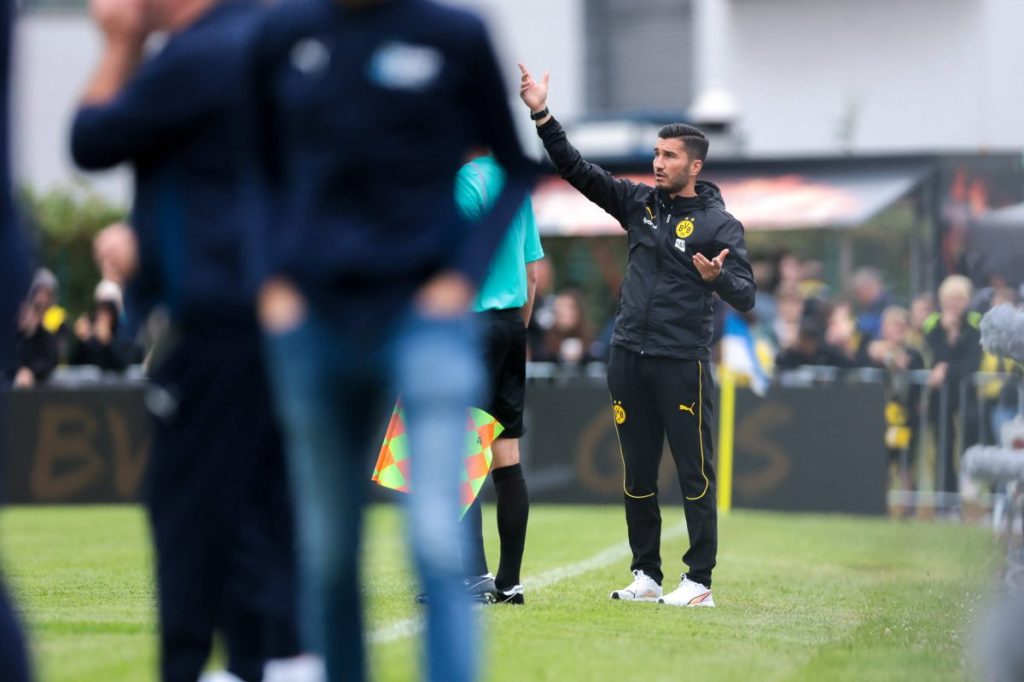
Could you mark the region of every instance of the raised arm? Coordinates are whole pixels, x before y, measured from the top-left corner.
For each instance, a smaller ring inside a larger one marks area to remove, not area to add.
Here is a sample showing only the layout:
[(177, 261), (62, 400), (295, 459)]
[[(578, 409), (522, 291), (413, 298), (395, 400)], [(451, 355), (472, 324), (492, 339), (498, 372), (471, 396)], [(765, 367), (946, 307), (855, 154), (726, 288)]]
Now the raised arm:
[(486, 274), (492, 257), (512, 221), (532, 188), (536, 174), (536, 165), (525, 156), (520, 145), (506, 97), (506, 93), (489, 37), (483, 25), (478, 24), (468, 57), (473, 61), (470, 78), (463, 94), (465, 104), (477, 134), (479, 145), (489, 148), (507, 175), (501, 191), (487, 210), (480, 215), (478, 224), (461, 249), (456, 250), (451, 267), (477, 286)]
[(535, 81), (525, 66), (520, 62), (519, 67), (521, 72), (520, 93), (521, 98), (531, 112), (537, 126), (538, 132), (548, 154), (562, 178), (611, 215), (627, 229), (625, 221), (628, 203), (635, 198), (639, 184), (617, 178), (599, 166), (585, 161), (577, 149), (571, 145), (558, 121), (551, 115), (547, 105), (547, 100), (550, 77), (546, 72), (540, 82)]
[[(100, 61), (81, 98), (71, 129), (71, 154), (76, 163), (84, 169), (97, 170), (111, 167), (171, 146), (176, 142), (175, 131), (183, 130), (212, 108), (219, 105), (239, 84), (227, 80), (228, 69), (209, 69), (209, 57), (196, 49), (186, 54), (168, 47), (152, 59), (142, 60), (143, 47), (152, 29), (144, 0), (93, 0), (91, 4), (92, 16), (104, 35), (104, 47)], [(206, 73), (205, 78), (196, 78), (196, 73)]]

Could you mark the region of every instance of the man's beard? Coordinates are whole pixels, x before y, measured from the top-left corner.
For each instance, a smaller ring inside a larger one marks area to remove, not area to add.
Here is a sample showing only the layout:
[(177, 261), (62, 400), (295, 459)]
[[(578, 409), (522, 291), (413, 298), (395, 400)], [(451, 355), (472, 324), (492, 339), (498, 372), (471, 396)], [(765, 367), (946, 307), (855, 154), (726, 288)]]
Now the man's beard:
[(686, 186), (686, 179), (674, 182), (666, 178), (662, 183), (661, 189), (672, 195), (680, 193)]

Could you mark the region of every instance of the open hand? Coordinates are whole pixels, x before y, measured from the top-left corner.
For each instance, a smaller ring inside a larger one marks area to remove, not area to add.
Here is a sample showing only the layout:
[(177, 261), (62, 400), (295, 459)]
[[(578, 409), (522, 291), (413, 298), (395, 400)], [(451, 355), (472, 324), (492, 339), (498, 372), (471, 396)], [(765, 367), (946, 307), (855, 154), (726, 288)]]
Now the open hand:
[(546, 106), (550, 74), (545, 72), (540, 83), (536, 82), (529, 73), (524, 64), (520, 63), (518, 65), (522, 74), (520, 86), (520, 96), (524, 103), (529, 107), (531, 111), (538, 112), (543, 110)]
[(296, 285), (286, 278), (278, 276), (263, 283), (258, 294), (258, 314), (263, 330), (271, 334), (282, 334), (293, 330), (300, 326), (307, 316), (307, 304), (306, 300)]
[(35, 377), (31, 370), (26, 367), (22, 367), (17, 372), (14, 379), (13, 386), (14, 388), (19, 389), (32, 388), (35, 384)]
[(433, 318), (447, 318), (456, 317), (465, 313), (471, 304), (475, 294), (472, 284), (460, 273), (448, 270), (436, 275), (422, 286), (416, 296), (416, 306), (422, 315)]
[(711, 282), (717, 279), (721, 273), (725, 259), (729, 253), (729, 249), (725, 248), (714, 259), (708, 260), (702, 253), (697, 253), (693, 258), (693, 263), (698, 270), (703, 280), (707, 282)]

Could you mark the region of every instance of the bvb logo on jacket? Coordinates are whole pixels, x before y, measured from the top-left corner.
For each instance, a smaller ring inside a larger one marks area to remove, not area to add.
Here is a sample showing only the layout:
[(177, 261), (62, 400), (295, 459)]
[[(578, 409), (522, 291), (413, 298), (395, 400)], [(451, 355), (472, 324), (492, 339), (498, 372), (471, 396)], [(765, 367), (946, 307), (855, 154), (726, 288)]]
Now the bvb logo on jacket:
[(675, 230), (677, 237), (684, 239), (690, 236), (694, 230), (694, 222), (692, 217), (688, 217), (677, 223)]
[(675, 241), (675, 248), (684, 253), (686, 252), (686, 245), (685, 238), (689, 237), (694, 232), (694, 223), (693, 218), (688, 216), (679, 222), (675, 228), (675, 233), (678, 237)]

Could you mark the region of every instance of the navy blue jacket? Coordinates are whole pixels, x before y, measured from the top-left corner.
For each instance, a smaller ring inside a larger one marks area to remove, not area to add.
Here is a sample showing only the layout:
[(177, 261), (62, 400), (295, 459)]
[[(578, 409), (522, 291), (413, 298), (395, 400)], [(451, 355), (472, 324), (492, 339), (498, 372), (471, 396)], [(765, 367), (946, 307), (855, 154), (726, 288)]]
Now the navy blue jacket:
[(8, 363), (14, 340), (14, 330), (18, 306), (28, 289), (28, 275), (24, 246), (16, 224), (12, 201), (8, 133), (10, 24), (11, 18), (10, 1), (0, 0), (0, 375)]
[(78, 110), (72, 129), (71, 148), (76, 163), (86, 169), (104, 169), (129, 161), (134, 166), (136, 183), (132, 222), (140, 241), (140, 271), (129, 292), (137, 316), (156, 301), (167, 305), (178, 324), (254, 325), (252, 292), (245, 284), (244, 232), (253, 221), (242, 201), (242, 162), (247, 133), (239, 127), (250, 45), (263, 10), (247, 0), (224, 0), (187, 28), (171, 36), (160, 52), (145, 61), (114, 100), (100, 106), (84, 106)]
[[(268, 16), (258, 42), (253, 79), (256, 110), (260, 112), (263, 184), (260, 191), (273, 205), (266, 213), (269, 233), (256, 257), (262, 276), (282, 273), (294, 279), (313, 301), (350, 313), (360, 308), (399, 310), (419, 285), (442, 269), (456, 269), (478, 284), (487, 271), (492, 254), (533, 182), (534, 168), (521, 151), (491, 44), (484, 25), (474, 15), (425, 0), (392, 0), (352, 10), (333, 0), (299, 0), (281, 4)], [(455, 177), (471, 145), (488, 146), (509, 174), (505, 189), (488, 215), (471, 225), (458, 212), (454, 198)]]

